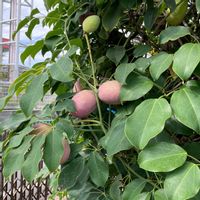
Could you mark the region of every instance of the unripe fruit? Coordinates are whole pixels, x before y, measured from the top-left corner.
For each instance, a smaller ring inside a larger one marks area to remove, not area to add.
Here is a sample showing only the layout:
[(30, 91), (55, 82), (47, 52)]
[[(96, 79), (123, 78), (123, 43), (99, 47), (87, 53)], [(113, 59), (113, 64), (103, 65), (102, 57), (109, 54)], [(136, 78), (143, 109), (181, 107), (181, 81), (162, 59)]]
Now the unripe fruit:
[(72, 101), (73, 101), (75, 106), (76, 112), (73, 112), (72, 115), (79, 118), (87, 118), (90, 114), (91, 113), (96, 109), (96, 99), (94, 94), (92, 90), (83, 90), (77, 93), (73, 96)]
[(180, 24), (183, 20), (186, 14), (188, 4), (188, 0), (176, 0), (176, 4), (178, 4), (175, 10), (168, 16), (166, 20), (169, 25), (175, 26)]
[(83, 30), (84, 32), (89, 33), (93, 32), (97, 30), (100, 24), (100, 17), (96, 15), (93, 15), (89, 16), (84, 20), (82, 24)]
[(83, 89), (80, 82), (80, 79), (78, 79), (75, 83), (73, 87), (73, 93), (75, 93), (79, 92)]
[(70, 146), (67, 140), (65, 139), (63, 139), (63, 140), (62, 144), (63, 142), (64, 151), (63, 155), (60, 161), (60, 164), (64, 164), (69, 158), (70, 154)]
[(121, 85), (118, 81), (114, 80), (110, 81), (107, 81), (105, 82), (101, 85), (100, 86), (98, 92), (99, 99), (105, 103), (109, 104), (114, 105), (120, 104), (120, 95)]

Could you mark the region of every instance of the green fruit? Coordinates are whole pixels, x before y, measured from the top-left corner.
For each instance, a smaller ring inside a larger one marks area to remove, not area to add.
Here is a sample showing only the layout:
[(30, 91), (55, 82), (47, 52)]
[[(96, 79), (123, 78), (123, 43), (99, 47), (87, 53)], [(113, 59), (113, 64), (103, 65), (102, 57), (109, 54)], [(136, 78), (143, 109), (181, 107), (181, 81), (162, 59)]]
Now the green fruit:
[(166, 18), (168, 24), (174, 26), (179, 25), (183, 20), (186, 14), (188, 4), (188, 0), (176, 0), (176, 4), (178, 4), (178, 5), (174, 11), (174, 12), (171, 13), (167, 18), (167, 20)]
[(96, 31), (98, 29), (100, 22), (100, 17), (96, 15), (93, 15), (89, 16), (84, 20), (82, 25), (83, 29), (84, 32), (89, 33)]

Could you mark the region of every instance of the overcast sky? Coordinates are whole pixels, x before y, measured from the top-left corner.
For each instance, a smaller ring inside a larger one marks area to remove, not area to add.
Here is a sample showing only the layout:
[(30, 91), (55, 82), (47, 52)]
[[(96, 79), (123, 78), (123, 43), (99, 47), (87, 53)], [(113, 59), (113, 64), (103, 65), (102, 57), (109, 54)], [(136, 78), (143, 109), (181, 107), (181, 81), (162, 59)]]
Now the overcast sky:
[[(30, 40), (25, 36), (26, 28), (22, 29), (20, 33), (20, 43), (24, 44), (25, 45), (29, 45), (35, 43), (35, 41), (39, 40), (39, 39), (43, 38), (48, 31), (49, 29), (46, 27), (42, 27), (41, 25), (37, 25), (35, 29), (32, 34), (32, 40)], [(46, 13), (46, 10), (44, 6), (44, 4), (42, 0), (34, 0), (34, 8), (38, 8), (42, 14), (43, 15), (47, 14)], [(28, 58), (25, 64), (26, 66), (30, 67), (36, 62), (42, 61), (46, 58), (43, 58), (41, 54), (38, 54), (34, 60)], [(10, 7), (8, 3), (4, 3), (3, 6), (4, 6), (3, 15), (3, 19), (6, 20), (10, 18)], [(22, 6), (21, 9), (21, 19), (22, 19), (29, 15), (31, 11), (31, 9), (24, 6)], [(5, 38), (9, 38), (9, 25), (3, 25), (3, 37)], [(8, 62), (8, 54), (9, 53), (5, 54), (3, 60), (4, 64), (7, 64)], [(20, 52), (23, 52), (24, 48), (20, 48)]]

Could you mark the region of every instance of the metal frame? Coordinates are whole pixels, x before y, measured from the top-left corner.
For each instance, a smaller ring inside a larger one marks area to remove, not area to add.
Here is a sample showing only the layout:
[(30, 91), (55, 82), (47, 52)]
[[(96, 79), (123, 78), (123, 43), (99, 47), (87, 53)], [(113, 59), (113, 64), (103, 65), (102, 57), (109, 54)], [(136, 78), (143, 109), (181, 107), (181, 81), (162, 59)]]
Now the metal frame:
[[(31, 12), (33, 8), (33, 0), (24, 0), (22, 3), (22, 0), (0, 0), (0, 66), (7, 66), (9, 69), (9, 82), (12, 82), (18, 77), (19, 73), (19, 48), (23, 46), (23, 47), (25, 46), (20, 43), (20, 33), (17, 34), (14, 40), (12, 40), (12, 33), (16, 30), (17, 26), (21, 19), (21, 11), (23, 7), (29, 8)], [(9, 45), (9, 60), (8, 64), (2, 63), (3, 51), (3, 45)], [(3, 25), (9, 26), (9, 41), (3, 42)], [(4, 17), (4, 8), (7, 3), (10, 7), (10, 19), (3, 19)], [(31, 45), (31, 40), (30, 43)]]

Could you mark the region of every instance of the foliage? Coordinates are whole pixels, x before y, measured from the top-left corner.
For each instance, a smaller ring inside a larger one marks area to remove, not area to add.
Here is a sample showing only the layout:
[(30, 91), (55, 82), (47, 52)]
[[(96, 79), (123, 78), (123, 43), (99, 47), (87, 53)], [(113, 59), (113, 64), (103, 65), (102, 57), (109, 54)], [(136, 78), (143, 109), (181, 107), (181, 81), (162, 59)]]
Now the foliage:
[[(52, 176), (51, 186), (58, 191), (60, 195), (67, 195), (70, 200), (131, 200), (148, 199), (162, 200), (166, 199), (175, 200), (198, 199), (200, 186), (200, 155), (199, 151), (200, 131), (200, 51), (199, 24), (200, 0), (190, 0), (187, 4), (187, 13), (181, 12), (181, 21), (175, 26), (170, 26), (166, 20), (172, 12), (174, 17), (178, 12), (182, 1), (166, 0), (155, 1), (151, 0), (92, 0), (86, 1), (68, 0), (44, 0), (48, 13), (44, 18), (38, 18), (38, 9), (33, 10), (31, 15), (22, 20), (13, 36), (24, 26), (28, 26), (27, 37), (31, 38), (32, 30), (40, 23), (51, 28), (43, 39), (28, 47), (20, 56), (23, 63), (30, 55), (33, 59), (39, 51), (44, 55), (50, 51), (50, 56), (42, 62), (36, 64), (28, 71), (22, 74), (9, 88), (8, 95), (0, 100), (0, 109), (3, 110), (9, 100), (13, 95), (21, 93), (20, 104), (21, 109), (14, 113), (11, 118), (1, 123), (0, 128), (1, 132), (8, 131), (9, 135), (3, 142), (4, 176), (7, 178), (17, 170), (22, 170), (23, 174), (28, 181), (41, 177), (43, 172), (38, 172), (38, 164), (41, 159), (45, 162), (47, 168), (45, 173)], [(97, 102), (97, 109), (87, 119), (78, 119), (70, 113), (74, 112), (75, 106), (72, 100), (73, 94), (72, 87), (78, 78), (83, 88), (93, 90)], [(121, 83), (120, 99), (121, 105), (108, 105), (100, 101), (98, 97), (98, 88), (104, 82), (114, 79)], [(88, 15), (98, 15), (101, 21), (97, 31), (89, 34), (83, 32), (81, 24)], [(51, 119), (52, 131), (47, 135), (41, 134), (37, 135), (31, 134), (34, 123)], [(66, 137), (70, 144), (71, 152), (69, 160), (63, 165), (58, 165), (63, 153), (62, 141)], [(35, 112), (34, 108), (44, 97), (48, 92), (56, 97), (52, 104), (47, 104), (41, 112)]]

